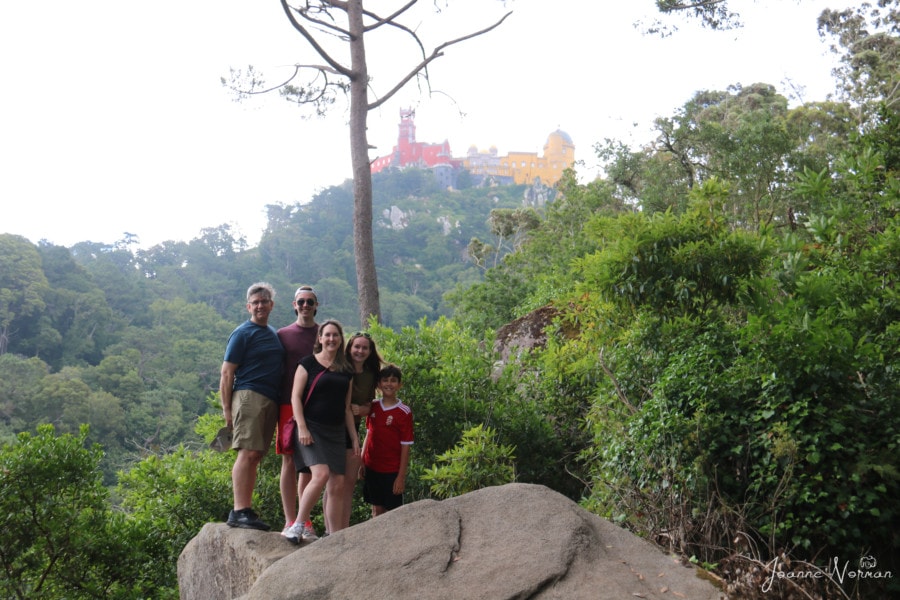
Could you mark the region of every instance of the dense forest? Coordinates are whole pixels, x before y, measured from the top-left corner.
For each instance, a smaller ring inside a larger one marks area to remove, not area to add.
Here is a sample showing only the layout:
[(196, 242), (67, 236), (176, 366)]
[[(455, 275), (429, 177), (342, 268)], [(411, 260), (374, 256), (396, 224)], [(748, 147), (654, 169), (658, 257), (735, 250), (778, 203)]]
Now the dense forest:
[[(191, 242), (169, 242), (144, 250), (130, 251), (128, 237), (111, 246), (84, 241), (70, 248), (30, 242), (12, 234), (0, 235), (3, 303), (0, 388), (4, 391), (0, 438), (11, 442), (17, 432), (32, 430), (40, 423), (51, 423), (64, 432), (77, 432), (81, 423), (91, 423), (90, 440), (104, 445), (106, 482), (113, 483), (116, 471), (145, 452), (172, 448), (187, 440), (200, 441), (192, 431), (194, 419), (210, 410), (209, 393), (217, 391), (224, 342), (235, 325), (246, 317), (245, 290), (253, 281), (270, 281), (280, 293), (272, 321), (280, 327), (294, 321), (289, 298), (298, 285), (313, 284), (321, 300), (320, 318), (337, 318), (351, 330), (359, 327), (354, 288), (351, 187), (350, 182), (324, 190), (307, 204), (268, 206), (268, 225), (257, 247), (250, 248), (226, 226), (207, 229)], [(455, 287), (479, 280), (485, 263), (510, 250), (516, 241), (502, 237), (508, 226), (490, 225), (501, 218), (535, 214), (532, 205), (544, 203), (551, 189), (516, 186), (447, 191), (438, 189), (429, 171), (409, 170), (376, 176), (376, 245), (379, 249), (384, 326), (397, 329), (449, 314), (442, 296)], [(470, 258), (468, 246), (477, 246), (477, 258)]]
[[(288, 297), (297, 284), (310, 283), (320, 290), (323, 314), (370, 330), (384, 356), (404, 368), (403, 399), (413, 407), (417, 428), (406, 500), (445, 497), (512, 480), (544, 484), (710, 571), (734, 597), (880, 598), (900, 595), (900, 377), (900, 9), (895, 1), (880, 7), (822, 13), (820, 27), (842, 58), (833, 99), (793, 104), (765, 82), (698, 92), (670, 117), (656, 120), (656, 141), (638, 149), (610, 139), (595, 146), (606, 176), (581, 184), (573, 171), (553, 189), (502, 187), (438, 190), (426, 171), (391, 172), (375, 181), (375, 241), (384, 322), (355, 324), (350, 185), (333, 186), (301, 206), (272, 205), (261, 243), (252, 249), (225, 226), (204, 231), (199, 239), (132, 251), (127, 237), (113, 246), (85, 242), (68, 249), (0, 234), (0, 551), (7, 597), (177, 597), (175, 558), (204, 523), (222, 519), (230, 503), (230, 455), (205, 448), (222, 419), (215, 392), (225, 339), (244, 315), (243, 294), (249, 282), (265, 278), (277, 287), (275, 323), (291, 322)], [(499, 363), (493, 342), (497, 329), (538, 309), (555, 314), (545, 345)], [(253, 502), (267, 521), (280, 519), (277, 463), (269, 456)], [(840, 579), (834, 572), (847, 563), (858, 576)], [(823, 577), (773, 577), (774, 571)]]

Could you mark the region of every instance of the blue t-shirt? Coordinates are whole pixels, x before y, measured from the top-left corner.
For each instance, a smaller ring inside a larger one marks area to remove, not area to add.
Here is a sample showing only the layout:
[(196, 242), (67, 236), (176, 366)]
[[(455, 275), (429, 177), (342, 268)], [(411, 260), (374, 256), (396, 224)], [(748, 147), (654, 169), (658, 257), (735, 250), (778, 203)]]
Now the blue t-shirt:
[(283, 364), (284, 350), (275, 330), (272, 326), (260, 326), (249, 320), (236, 327), (229, 338), (225, 353), (224, 360), (238, 365), (235, 375), (234, 390), (250, 390), (259, 393), (276, 402), (278, 401)]

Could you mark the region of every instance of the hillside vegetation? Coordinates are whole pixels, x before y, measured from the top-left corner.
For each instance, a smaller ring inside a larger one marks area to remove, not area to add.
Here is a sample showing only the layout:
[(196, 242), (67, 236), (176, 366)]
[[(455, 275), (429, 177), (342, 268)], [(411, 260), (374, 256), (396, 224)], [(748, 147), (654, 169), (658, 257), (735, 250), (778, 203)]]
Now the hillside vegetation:
[[(217, 391), (224, 344), (235, 325), (246, 318), (245, 289), (255, 281), (270, 281), (279, 293), (272, 321), (278, 328), (293, 321), (290, 298), (297, 286), (311, 283), (319, 293), (321, 318), (339, 318), (349, 330), (358, 329), (354, 282), (350, 182), (324, 190), (305, 205), (269, 205), (269, 222), (258, 247), (248, 248), (226, 225), (205, 230), (191, 242), (169, 242), (144, 250), (131, 250), (127, 238), (114, 246), (84, 241), (69, 249), (42, 243), (35, 245), (13, 234), (0, 235), (3, 299), (2, 332), (0, 437), (10, 442), (16, 432), (33, 430), (39, 423), (52, 423), (62, 432), (77, 433), (82, 422), (91, 424), (90, 440), (101, 443), (105, 450), (104, 469), (108, 484), (114, 481), (115, 471), (143, 452), (170, 449), (185, 441), (200, 441), (192, 429), (195, 419), (211, 410), (210, 393)], [(480, 279), (483, 269), (468, 258), (467, 247), (473, 238), (492, 239), (489, 215), (523, 212), (529, 187), (517, 186), (449, 191), (437, 189), (428, 171), (413, 170), (378, 174), (376, 231), (385, 326), (397, 329), (448, 314), (442, 295), (456, 286)], [(497, 253), (505, 251), (506, 244), (497, 243)]]

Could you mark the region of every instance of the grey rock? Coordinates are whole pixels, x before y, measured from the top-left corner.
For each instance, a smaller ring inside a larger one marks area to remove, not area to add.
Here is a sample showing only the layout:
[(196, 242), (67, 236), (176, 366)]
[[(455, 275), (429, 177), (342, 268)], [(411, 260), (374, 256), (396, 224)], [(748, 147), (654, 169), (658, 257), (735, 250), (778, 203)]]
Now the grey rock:
[[(260, 574), (245, 596), (246, 600), (317, 599), (465, 600), (532, 599), (548, 600), (665, 599), (717, 600), (725, 596), (710, 582), (698, 576), (702, 572), (665, 553), (652, 544), (579, 507), (576, 503), (545, 487), (526, 484), (511, 484), (485, 489), (441, 502), (430, 500), (413, 503), (310, 544), (292, 547), (277, 534), (247, 531), (223, 531), (221, 526), (206, 526), (198, 537), (218, 535), (219, 551), (206, 557), (208, 571), (233, 570), (241, 574), (232, 580), (239, 584)], [(182, 574), (200, 574), (205, 568), (178, 564), (182, 598), (236, 598), (245, 592), (241, 585), (232, 585), (230, 597), (226, 592), (226, 577), (206, 577), (208, 589), (182, 579)], [(279, 560), (275, 558), (281, 545), (289, 551)], [(283, 545), (263, 540), (268, 536), (283, 541)], [(199, 552), (190, 560), (203, 560)], [(251, 548), (250, 539), (260, 540)], [(254, 566), (241, 566), (246, 560)]]
[(274, 563), (298, 549), (278, 533), (266, 532), (250, 529), (232, 528), (223, 523), (207, 523), (201, 530), (185, 547), (179, 557), (177, 567), (180, 599), (213, 600), (239, 598), (246, 594), (264, 571)]

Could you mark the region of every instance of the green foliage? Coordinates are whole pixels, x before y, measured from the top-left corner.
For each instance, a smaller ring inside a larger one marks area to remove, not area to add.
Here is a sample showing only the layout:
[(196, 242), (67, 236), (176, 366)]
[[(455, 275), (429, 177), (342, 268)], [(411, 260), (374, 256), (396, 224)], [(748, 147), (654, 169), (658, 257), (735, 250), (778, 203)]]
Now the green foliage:
[(871, 145), (883, 158), (885, 171), (896, 174), (900, 171), (900, 110), (890, 110), (884, 103), (879, 108), (877, 114), (876, 126), (867, 131), (862, 137), (862, 143)]
[(656, 126), (659, 136), (654, 145), (635, 150), (611, 140), (596, 148), (617, 196), (648, 213), (671, 211), (676, 216), (690, 210), (689, 195), (698, 186), (716, 177), (728, 190), (722, 199), (723, 215), (731, 228), (755, 231), (762, 227), (797, 227), (796, 216), (820, 209), (822, 205), (799, 201), (788, 192), (792, 175), (807, 169), (817, 172), (830, 167), (837, 156), (848, 148), (848, 142), (857, 130), (851, 107), (842, 103), (831, 102), (811, 103), (788, 109), (787, 99), (777, 93), (772, 85), (757, 83), (749, 86), (734, 85), (725, 91), (700, 91), (671, 117), (657, 119)]
[(514, 447), (497, 444), (495, 431), (491, 427), (486, 428), (479, 424), (463, 433), (462, 438), (457, 446), (436, 457), (438, 463), (424, 471), (421, 479), (430, 484), (430, 490), (436, 497), (444, 499), (460, 495), (486, 487), (501, 485), (515, 481)]
[(24, 237), (3, 233), (0, 237), (0, 355), (7, 352), (13, 339), (13, 325), (16, 321), (31, 318), (39, 314), (45, 307), (43, 296), (48, 287), (48, 283), (40, 265), (40, 256), (34, 247)]
[[(235, 452), (215, 452), (207, 447), (223, 423), (222, 415), (204, 415), (196, 422), (195, 431), (204, 442), (199, 450), (183, 445), (166, 454), (150, 454), (126, 472), (120, 473), (116, 494), (131, 523), (145, 532), (145, 542), (151, 545), (160, 562), (158, 568), (160, 581), (177, 595), (176, 570), (178, 557), (186, 544), (209, 522), (224, 522), (232, 505), (231, 469), (235, 458)], [(281, 459), (270, 452), (260, 465), (257, 484), (254, 490), (253, 506), (264, 520), (270, 523), (279, 523), (283, 520), (279, 486)], [(207, 399), (212, 404), (218, 401), (214, 395)]]
[(693, 184), (693, 172), (678, 160), (674, 160), (669, 152), (648, 152), (644, 150), (633, 151), (623, 143), (612, 140), (606, 140), (603, 144), (595, 144), (595, 151), (605, 167), (608, 182), (615, 186), (615, 194), (629, 204), (640, 206), (643, 212), (681, 212), (686, 208), (688, 194)]
[(36, 357), (27, 359), (13, 354), (2, 354), (0, 358), (0, 418), (4, 427), (11, 432), (21, 431), (30, 428), (30, 417), (40, 410), (39, 392), (42, 379), (49, 373), (48, 365)]
[(504, 254), (518, 250), (527, 238), (529, 233), (538, 227), (542, 221), (538, 213), (533, 207), (512, 209), (497, 209), (491, 210), (488, 220), (490, 232), (494, 239), (492, 243), (484, 243), (476, 237), (471, 239), (467, 248), (468, 255), (475, 264), (482, 268), (496, 267)]
[[(385, 360), (395, 363), (402, 369), (403, 378), (400, 398), (412, 408), (415, 421), (415, 442), (411, 459), (414, 469), (429, 461), (430, 457), (445, 451), (457, 441), (464, 430), (485, 420), (493, 386), (489, 377), (492, 364), (490, 353), (479, 347), (477, 340), (468, 332), (449, 320), (441, 319), (431, 325), (422, 319), (417, 328), (405, 327), (398, 333), (383, 327), (369, 327)], [(413, 486), (411, 492), (414, 498), (416, 493)]]
[[(578, 333), (569, 343), (548, 345), (545, 360), (559, 352), (578, 381), (594, 370), (607, 376), (589, 384), (597, 391), (587, 416), (595, 439), (582, 455), (591, 472), (592, 491), (586, 505), (652, 538), (663, 534), (673, 548), (713, 564), (738, 535), (750, 534), (761, 558), (784, 550), (798, 557), (877, 555), (889, 564), (899, 548), (890, 524), (900, 510), (900, 467), (895, 450), (900, 442), (900, 413), (897, 409), (897, 267), (900, 261), (894, 173), (885, 174), (882, 155), (863, 142), (855, 154), (838, 161), (833, 173), (806, 171), (793, 192), (799, 196), (817, 195), (823, 213), (807, 215), (804, 228), (780, 238), (767, 233), (734, 235), (716, 218), (697, 226), (710, 203), (697, 202), (687, 215), (637, 216), (593, 223), (589, 229), (606, 242), (603, 250), (577, 263), (586, 286), (563, 317)], [(699, 303), (681, 302), (677, 281), (682, 280)], [(713, 278), (692, 279), (693, 270), (715, 273)]]
[(218, 453), (210, 451), (194, 452), (182, 446), (162, 456), (151, 455), (135, 465), (126, 473), (121, 474), (117, 490), (122, 506), (129, 511), (131, 518), (144, 523), (158, 541), (165, 545), (170, 562), (173, 566), (181, 550), (199, 531), (205, 523), (224, 520), (230, 507), (231, 489), (230, 468), (234, 453)]
[(727, 233), (720, 210), (713, 199), (707, 209), (703, 197), (715, 198), (722, 193), (715, 180), (710, 180), (692, 193), (699, 208), (681, 217), (669, 213), (655, 214), (650, 217), (635, 215), (614, 220), (601, 219), (589, 225), (588, 229), (599, 238), (614, 239), (602, 251), (574, 262), (584, 275), (586, 290), (598, 290), (608, 299), (632, 310), (650, 306), (667, 315), (701, 315), (716, 306), (732, 303), (740, 293), (744, 282), (762, 269), (765, 253), (757, 239), (740, 232)]
[[(665, 529), (669, 543), (679, 550), (712, 559), (719, 557), (714, 548), (727, 547), (737, 532), (755, 531), (770, 556), (783, 545), (806, 557), (834, 553), (853, 556), (867, 548), (885, 557), (896, 551), (887, 520), (897, 515), (898, 467), (894, 450), (900, 442), (900, 419), (893, 399), (900, 390), (882, 374), (896, 370), (896, 347), (880, 343), (877, 311), (852, 309), (838, 299), (856, 296), (859, 279), (847, 272), (828, 274), (820, 270), (804, 274), (794, 298), (777, 301), (744, 322), (678, 320), (677, 327), (658, 322), (654, 328), (636, 329), (627, 346), (619, 342), (605, 359), (616, 377), (615, 388), (602, 391), (590, 413), (596, 442), (584, 458), (594, 464), (591, 506), (651, 536)], [(623, 396), (636, 411), (621, 411)], [(872, 446), (873, 436), (884, 441), (884, 450)]]
[[(789, 187), (787, 174), (780, 173), (779, 203), (789, 209), (785, 218), (762, 219), (733, 204), (750, 190), (734, 164), (721, 162), (722, 179), (705, 172), (674, 210), (656, 214), (584, 212), (573, 236), (557, 235), (558, 240), (579, 240), (569, 248), (555, 248), (541, 239), (569, 197), (553, 206), (517, 252), (486, 273), (485, 282), (457, 293), (465, 322), (489, 327), (500, 306), (499, 324), (547, 301), (561, 313), (550, 330), (546, 347), (517, 363), (515, 398), (529, 397), (540, 411), (551, 416), (556, 437), (571, 442), (554, 450), (567, 470), (590, 482), (585, 505), (677, 550), (715, 565), (740, 536), (750, 535), (760, 560), (785, 551), (802, 558), (872, 552), (889, 564), (899, 548), (888, 521), (897, 516), (900, 466), (896, 458), (900, 420), (896, 404), (897, 343), (898, 187), (892, 144), (896, 122), (887, 113), (880, 126), (849, 144), (829, 145), (823, 132), (846, 126), (846, 111), (832, 109), (827, 123), (822, 110), (794, 116), (792, 135), (810, 135), (807, 147), (777, 161), (806, 166)], [(764, 121), (740, 123), (742, 107), (730, 116), (720, 109), (734, 99), (721, 95), (691, 109), (708, 121), (698, 139), (710, 153), (727, 147), (732, 127), (768, 127)], [(619, 153), (614, 194), (640, 199), (665, 185), (640, 157)], [(737, 104), (766, 106), (767, 99), (742, 92)], [(488, 284), (508, 281), (506, 296)], [(821, 121), (799, 129), (802, 117)], [(552, 276), (540, 271), (540, 265), (554, 265)], [(641, 169), (646, 185), (631, 177)], [(710, 154), (717, 161), (740, 159)]]
[(447, 294), (447, 302), (455, 309), (455, 319), (465, 324), (474, 331), (485, 331), (497, 328), (517, 318), (517, 307), (534, 288), (534, 282), (528, 280), (522, 273), (504, 266), (486, 271), (483, 282), (459, 286)]
[(843, 10), (829, 9), (823, 11), (818, 20), (819, 33), (822, 37), (831, 36), (831, 50), (840, 57), (841, 65), (834, 70), (839, 91), (855, 106), (860, 126), (869, 123), (881, 106), (889, 107), (896, 115), (900, 98), (900, 39), (897, 34), (897, 24), (900, 19), (900, 8), (894, 0), (880, 0), (876, 3), (863, 3)]
[(359, 318), (353, 289), (349, 283), (345, 280), (334, 277), (329, 277), (312, 283), (319, 299), (320, 305), (319, 311), (322, 313), (322, 317), (317, 317), (320, 322), (328, 318), (334, 318), (341, 322), (346, 328), (350, 328)]
[(544, 484), (567, 493), (572, 490), (571, 477), (560, 467), (559, 457), (565, 453), (566, 440), (548, 417), (540, 401), (513, 371), (502, 373), (496, 372), (491, 344), (450, 320), (440, 319), (434, 325), (421, 320), (417, 328), (407, 327), (398, 332), (370, 323), (369, 331), (376, 340), (382, 356), (401, 367), (404, 384), (398, 396), (412, 408), (415, 424), (415, 443), (412, 448), (410, 475), (407, 480), (407, 497), (412, 500), (430, 497), (430, 491), (422, 479), (425, 466), (433, 462), (434, 457), (452, 449), (468, 429), (480, 426), (492, 428), (501, 444), (520, 448), (514, 466), (520, 482)]
[[(656, 0), (657, 8), (661, 14), (678, 13), (687, 13), (690, 17), (698, 20), (706, 27), (716, 30), (723, 29), (727, 30), (739, 26), (739, 14), (732, 11), (727, 2), (684, 2), (680, 0)], [(650, 28), (650, 33), (668, 34), (669, 26), (657, 22)]]
[(433, 313), (432, 309), (426, 301), (420, 297), (386, 292), (381, 296), (382, 302), (382, 317), (384, 325), (389, 327), (398, 326), (405, 323), (414, 322), (423, 315)]
[[(652, 166), (659, 160), (677, 165), (675, 184), (681, 189), (686, 182), (688, 189), (713, 177), (727, 180), (730, 190), (726, 204), (728, 212), (737, 226), (753, 229), (785, 218), (786, 208), (784, 195), (787, 159), (802, 140), (792, 137), (792, 131), (786, 126), (787, 100), (770, 85), (758, 83), (747, 87), (736, 85), (725, 91), (700, 91), (671, 118), (656, 120), (660, 136), (658, 146), (645, 161)], [(645, 174), (639, 168), (633, 178), (638, 181), (649, 180), (656, 190), (663, 183), (656, 175), (667, 173), (656, 169)], [(659, 210), (659, 200), (652, 203)]]
[(43, 291), (44, 309), (39, 318), (23, 320), (16, 324), (21, 336), (14, 350), (27, 355), (39, 355), (56, 370), (65, 365), (71, 366), (97, 363), (102, 356), (102, 351), (112, 340), (112, 334), (119, 322), (106, 302), (97, 300), (104, 297), (103, 291), (95, 284), (82, 266), (77, 264), (67, 248), (42, 244), (37, 247), (41, 257), (41, 267), (47, 278), (47, 288)]
[(128, 249), (127, 245), (119, 244), (110, 245), (91, 242), (82, 242), (69, 249), (76, 262), (84, 268), (84, 272), (103, 293), (106, 302), (116, 317), (124, 317), (132, 326), (143, 326), (149, 322), (149, 306), (157, 296), (151, 292), (152, 273), (141, 271), (139, 261)]
[(14, 598), (54, 597), (61, 598), (110, 598), (177, 597), (157, 588), (159, 571), (153, 552), (154, 544), (145, 538), (147, 532), (112, 510), (97, 469), (102, 452), (99, 446), (85, 447), (88, 430), (84, 426), (77, 435), (65, 434), (56, 437), (53, 426), (45, 425), (38, 428), (36, 435), (20, 433), (16, 443), (4, 444), (0, 452), (0, 558), (3, 570), (0, 588), (3, 597)]
[(571, 261), (597, 249), (596, 241), (585, 234), (584, 225), (594, 216), (611, 216), (627, 210), (623, 202), (614, 197), (611, 186), (604, 182), (594, 182), (585, 186), (577, 184), (574, 172), (568, 170), (558, 185), (558, 193), (553, 202), (544, 208), (541, 221), (535, 226), (529, 225), (525, 239), (520, 241), (516, 252), (505, 255), (499, 264), (485, 273), (483, 282), (460, 286), (446, 297), (455, 310), (454, 318), (476, 331), (496, 329), (531, 310), (546, 304), (556, 297), (563, 295), (573, 287), (569, 271)]
[(542, 394), (548, 389), (535, 380), (535, 371), (523, 372), (508, 367), (502, 375), (503, 384), (493, 396), (490, 421), (486, 421), (498, 434), (503, 444), (516, 449), (515, 472), (517, 481), (544, 485), (574, 499), (580, 498), (583, 492), (583, 486), (580, 480), (581, 466), (576, 464), (577, 455), (586, 439), (581, 432), (579, 423), (568, 420), (568, 415), (563, 412), (553, 412), (557, 406), (569, 407), (568, 400), (553, 396), (548, 398)]
[[(817, 172), (829, 168), (834, 158), (842, 153), (847, 147), (847, 143), (856, 133), (855, 119), (852, 108), (845, 103), (829, 101), (809, 102), (789, 109), (785, 121), (786, 130), (792, 139), (796, 140), (797, 146), (788, 159), (792, 174), (798, 174), (808, 169)], [(814, 206), (795, 206), (794, 211), (800, 213), (808, 213)]]
[[(413, 324), (423, 317), (434, 319), (444, 314), (443, 296), (456, 282), (478, 277), (478, 268), (466, 260), (465, 247), (473, 237), (486, 238), (489, 234), (489, 215), (492, 210), (519, 208), (524, 186), (485, 189), (477, 188), (451, 192), (439, 189), (430, 171), (407, 169), (377, 173), (373, 178), (373, 235), (381, 295), (391, 295), (390, 302), (381, 302), (386, 324), (396, 328)], [(352, 231), (352, 185), (347, 182), (323, 191), (308, 203), (289, 206), (269, 205), (269, 226), (260, 242), (259, 249), (266, 271), (280, 273), (269, 280), (313, 284), (318, 289), (329, 282), (330, 293), (322, 299), (322, 310), (353, 327), (358, 317)]]

